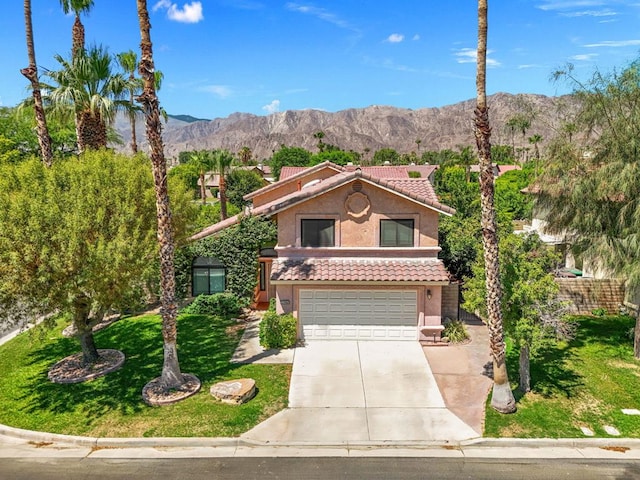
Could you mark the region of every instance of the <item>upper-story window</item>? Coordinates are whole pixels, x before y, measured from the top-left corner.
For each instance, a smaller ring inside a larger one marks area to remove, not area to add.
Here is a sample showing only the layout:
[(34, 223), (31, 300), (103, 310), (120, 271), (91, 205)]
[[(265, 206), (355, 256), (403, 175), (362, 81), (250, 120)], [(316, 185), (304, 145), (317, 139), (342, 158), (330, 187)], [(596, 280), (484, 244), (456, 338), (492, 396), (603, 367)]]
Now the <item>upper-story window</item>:
[(380, 247), (414, 247), (414, 219), (388, 219), (380, 221)]
[(303, 219), (301, 222), (301, 243), (303, 247), (335, 247), (335, 219)]

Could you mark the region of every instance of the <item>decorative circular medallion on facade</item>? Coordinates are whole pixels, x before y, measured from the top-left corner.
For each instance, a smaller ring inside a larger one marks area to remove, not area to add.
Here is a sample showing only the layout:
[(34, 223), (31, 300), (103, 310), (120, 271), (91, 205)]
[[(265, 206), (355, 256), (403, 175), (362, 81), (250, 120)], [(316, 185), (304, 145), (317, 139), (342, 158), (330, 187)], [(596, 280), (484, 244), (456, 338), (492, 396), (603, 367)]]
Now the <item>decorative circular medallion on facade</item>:
[(365, 216), (369, 213), (370, 207), (370, 202), (367, 196), (360, 192), (355, 192), (348, 197), (345, 203), (345, 208), (349, 216), (356, 218), (360, 218)]

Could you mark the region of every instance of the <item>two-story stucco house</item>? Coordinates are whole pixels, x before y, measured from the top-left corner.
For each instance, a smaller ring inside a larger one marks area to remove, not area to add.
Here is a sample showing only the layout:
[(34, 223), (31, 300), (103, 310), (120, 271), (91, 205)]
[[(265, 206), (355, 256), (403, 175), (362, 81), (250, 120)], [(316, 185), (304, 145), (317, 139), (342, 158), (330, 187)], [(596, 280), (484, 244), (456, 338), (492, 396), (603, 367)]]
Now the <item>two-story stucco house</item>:
[[(451, 279), (438, 255), (438, 215), (452, 215), (454, 210), (438, 201), (431, 184), (427, 178), (410, 178), (405, 167), (343, 167), (327, 162), (314, 167), (283, 170), (280, 180), (244, 197), (252, 201), (251, 214), (274, 218), (278, 227), (277, 244), (271, 255), (260, 257), (260, 285), (257, 300), (263, 302), (275, 297), (278, 312), (291, 312), (298, 320), (298, 335), (305, 339), (362, 339), (419, 340), (439, 337), (443, 315), (443, 295), (447, 294)], [(238, 221), (237, 216), (206, 228), (193, 238), (198, 239), (215, 233)]]

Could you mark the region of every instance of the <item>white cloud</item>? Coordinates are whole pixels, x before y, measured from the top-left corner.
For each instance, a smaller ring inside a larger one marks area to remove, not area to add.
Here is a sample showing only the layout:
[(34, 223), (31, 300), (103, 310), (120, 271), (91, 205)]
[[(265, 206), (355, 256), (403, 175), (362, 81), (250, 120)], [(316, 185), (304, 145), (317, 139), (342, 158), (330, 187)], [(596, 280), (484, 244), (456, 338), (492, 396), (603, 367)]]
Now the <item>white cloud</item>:
[(421, 39), (419, 38), (421, 38), (419, 34), (415, 34), (412, 38), (412, 40), (417, 41)]
[[(454, 53), (457, 59), (458, 63), (477, 63), (477, 49), (463, 48)], [(492, 50), (487, 50), (487, 56), (486, 61), (487, 67), (497, 67), (501, 65), (500, 62), (488, 57), (492, 52)]]
[(577, 61), (590, 61), (598, 57), (598, 54), (592, 53), (588, 54), (578, 54), (571, 57), (570, 56), (570, 60)]
[(597, 17), (607, 17), (614, 16), (618, 15), (617, 12), (607, 9), (603, 10), (591, 10), (581, 11), (562, 13), (559, 15), (567, 17), (584, 17), (588, 16)]
[(228, 86), (222, 85), (206, 85), (208, 86), (199, 87), (200, 91), (211, 93), (221, 98), (227, 98), (232, 95), (232, 90)]
[(396, 33), (394, 33), (388, 36), (386, 40), (390, 43), (399, 43), (403, 41), (404, 39), (404, 35)]
[(621, 47), (636, 46), (640, 45), (640, 40), (634, 40), (610, 41), (603, 41), (598, 43), (588, 44), (584, 45), (584, 47), (592, 48), (601, 47)]
[(202, 11), (202, 3), (199, 1), (194, 1), (190, 3), (185, 3), (181, 9), (176, 3), (173, 3), (169, 0), (160, 0), (152, 7), (154, 12), (160, 9), (167, 9), (167, 17), (171, 20), (183, 23), (197, 23), (204, 19)]
[(288, 2), (285, 6), (288, 10), (313, 16), (321, 20), (332, 24), (344, 29), (352, 31), (358, 34), (361, 34), (359, 30), (347, 21), (335, 14), (323, 8), (312, 6), (314, 5), (304, 5), (293, 2)]
[(270, 103), (262, 107), (262, 109), (266, 111), (269, 114), (271, 114), (279, 111), (280, 105), (280, 100), (275, 99), (277, 100), (274, 100)]
[(606, 4), (606, 2), (602, 0), (545, 0), (543, 4), (538, 6), (539, 9), (547, 11), (560, 10), (565, 10), (579, 8), (597, 7), (602, 6)]

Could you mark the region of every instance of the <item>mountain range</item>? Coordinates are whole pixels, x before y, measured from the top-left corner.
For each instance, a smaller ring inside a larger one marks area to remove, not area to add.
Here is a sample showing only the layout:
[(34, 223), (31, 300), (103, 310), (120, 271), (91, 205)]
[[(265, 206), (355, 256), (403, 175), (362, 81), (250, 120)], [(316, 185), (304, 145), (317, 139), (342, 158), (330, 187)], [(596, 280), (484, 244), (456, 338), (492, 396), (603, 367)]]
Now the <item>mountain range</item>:
[[(465, 146), (474, 146), (473, 117), (476, 99), (461, 102), (438, 108), (407, 109), (390, 106), (373, 106), (347, 109), (333, 113), (319, 110), (284, 111), (262, 116), (245, 113), (235, 113), (225, 118), (216, 118), (212, 120), (197, 119), (188, 115), (173, 115), (162, 125), (166, 157), (175, 160), (181, 151), (222, 148), (236, 153), (245, 145), (252, 150), (255, 160), (267, 159), (282, 145), (302, 147), (311, 151), (317, 151), (318, 139), (313, 136), (320, 131), (324, 132), (323, 142), (347, 150), (373, 153), (382, 148), (391, 148), (401, 153), (448, 149), (457, 150)], [(498, 93), (488, 97), (492, 130), (492, 143), (527, 148), (532, 147), (528, 137), (540, 134), (542, 146), (556, 134), (575, 109), (575, 104), (570, 97), (551, 97), (533, 94), (516, 94)], [(125, 144), (118, 148), (126, 152), (130, 139), (129, 121), (120, 114), (115, 125)], [(139, 117), (136, 129), (140, 150), (146, 149), (143, 119)], [(517, 117), (528, 119), (530, 124), (524, 132), (509, 121)]]

